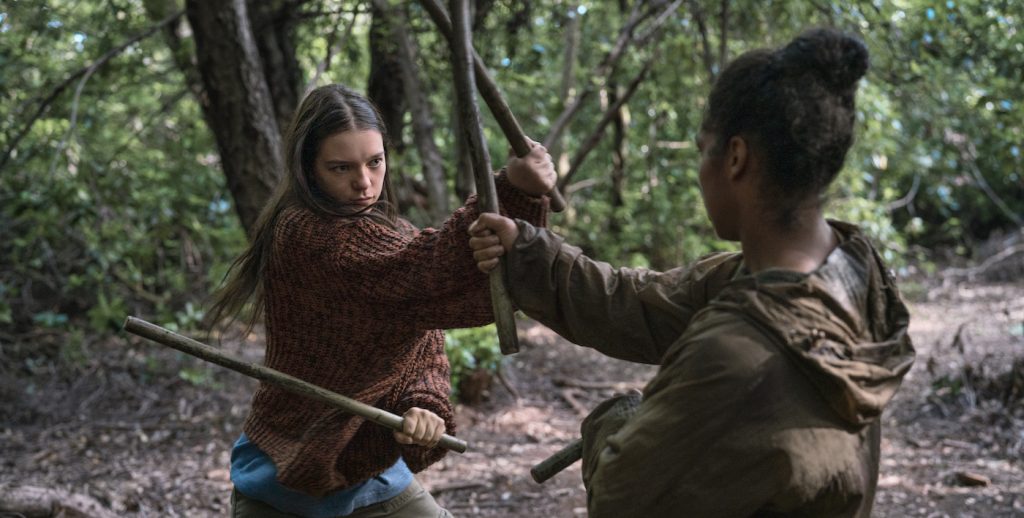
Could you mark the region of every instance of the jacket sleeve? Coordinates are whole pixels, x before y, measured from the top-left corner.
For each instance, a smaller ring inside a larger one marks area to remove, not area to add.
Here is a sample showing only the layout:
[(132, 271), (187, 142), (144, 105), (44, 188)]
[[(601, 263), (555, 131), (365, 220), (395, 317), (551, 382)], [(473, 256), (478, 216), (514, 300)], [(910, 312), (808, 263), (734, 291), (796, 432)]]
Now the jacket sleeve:
[(781, 491), (789, 478), (786, 454), (771, 445), (770, 434), (757, 428), (760, 410), (757, 400), (760, 364), (771, 358), (762, 348), (741, 337), (730, 339), (709, 338), (682, 344), (683, 351), (652, 380), (635, 415), (618, 430), (608, 430), (599, 416), (588, 418), (583, 430), (585, 447), (583, 473), (590, 517), (693, 516), (750, 516)]
[[(312, 236), (314, 243), (309, 252), (320, 257), (313, 262), (321, 265), (326, 281), (343, 292), (346, 299), (365, 300), (367, 304), (378, 304), (396, 318), (404, 319), (421, 330), (479, 326), (493, 321), (486, 276), (477, 269), (468, 244), (468, 227), (479, 215), (476, 198), (472, 197), (437, 229), (428, 228), (415, 233), (412, 237), (365, 218), (349, 221), (335, 221), (325, 236)], [(495, 179), (503, 212), (510, 216), (527, 218), (538, 223), (546, 222), (547, 200), (529, 196), (515, 189), (500, 172)]]
[(719, 254), (700, 261), (690, 268), (680, 268), (659, 272), (644, 269), (618, 268), (586, 257), (582, 251), (548, 230), (537, 228), (525, 221), (517, 221), (520, 233), (512, 251), (507, 255), (506, 272), (510, 293), (519, 309), (546, 325), (573, 343), (594, 348), (609, 356), (629, 361), (658, 364), (667, 349), (681, 334), (695, 313), (701, 309), (724, 277), (718, 266), (735, 254)]

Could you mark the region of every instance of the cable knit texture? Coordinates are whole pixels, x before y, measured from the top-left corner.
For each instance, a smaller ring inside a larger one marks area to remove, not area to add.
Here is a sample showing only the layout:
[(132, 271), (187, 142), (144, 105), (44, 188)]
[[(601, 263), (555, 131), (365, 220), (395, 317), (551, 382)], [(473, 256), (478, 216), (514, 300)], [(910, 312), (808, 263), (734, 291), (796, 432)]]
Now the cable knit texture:
[[(450, 370), (440, 329), (479, 326), (493, 321), (487, 277), (477, 270), (468, 242), (467, 228), (478, 216), (476, 197), (472, 197), (437, 229), (411, 230), (404, 233), (363, 218), (324, 217), (303, 208), (286, 209), (278, 217), (265, 280), (267, 341), (265, 365), (400, 416), (412, 406), (427, 409), (444, 419), (448, 434), (454, 431), (453, 409), (450, 403)], [(255, 394), (243, 429), (250, 439), (273, 459), (282, 485), (316, 496), (355, 485), (384, 471), (402, 456), (414, 473), (443, 458), (445, 449), (397, 444), (390, 429), (262, 382)], [(512, 187), (503, 172), (495, 179), (503, 214), (546, 224), (547, 198), (533, 198)]]

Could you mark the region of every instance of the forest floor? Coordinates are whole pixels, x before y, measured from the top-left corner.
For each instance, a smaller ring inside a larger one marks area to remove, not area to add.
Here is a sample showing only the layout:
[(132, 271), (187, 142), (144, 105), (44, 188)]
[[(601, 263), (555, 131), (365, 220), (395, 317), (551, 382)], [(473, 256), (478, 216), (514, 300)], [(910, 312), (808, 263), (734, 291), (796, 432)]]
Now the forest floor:
[[(0, 502), (46, 489), (94, 505), (93, 516), (228, 516), (231, 486), (228, 473), (230, 446), (239, 433), (255, 381), (153, 344), (123, 336), (101, 342), (81, 337), (70, 346), (65, 335), (39, 333), (28, 341), (0, 342)], [(874, 516), (1024, 517), (1024, 281), (997, 284), (966, 284), (908, 289), (918, 360), (884, 417), (881, 472)], [(642, 387), (655, 368), (619, 362), (565, 342), (542, 326), (523, 319), (520, 323), (521, 352), (503, 360), (503, 383), (495, 382), (482, 404), (457, 407), (460, 435), (471, 444), (467, 454), (451, 455), (419, 476), (422, 482), (455, 516), (568, 517), (585, 515), (585, 497), (578, 463), (540, 486), (531, 480), (528, 469), (576, 437), (580, 420), (591, 407), (617, 392)], [(226, 344), (225, 349), (250, 361), (260, 361), (260, 343)], [(45, 361), (60, 356), (63, 362)]]

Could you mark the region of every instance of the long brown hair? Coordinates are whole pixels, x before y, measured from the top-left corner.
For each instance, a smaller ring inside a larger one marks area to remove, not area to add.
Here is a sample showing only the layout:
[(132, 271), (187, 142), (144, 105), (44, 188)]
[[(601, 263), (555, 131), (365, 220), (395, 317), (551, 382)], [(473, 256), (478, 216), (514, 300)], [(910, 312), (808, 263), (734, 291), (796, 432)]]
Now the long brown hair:
[(245, 331), (246, 336), (263, 316), (265, 306), (263, 278), (272, 248), (274, 228), (279, 215), (289, 207), (302, 207), (322, 215), (340, 217), (366, 217), (392, 228), (397, 228), (398, 219), (394, 192), (390, 183), (390, 175), (385, 175), (383, 191), (378, 202), (369, 208), (355, 208), (341, 204), (320, 191), (314, 180), (314, 163), (324, 139), (337, 133), (352, 130), (372, 130), (381, 133), (386, 153), (389, 147), (388, 133), (379, 111), (369, 99), (342, 85), (333, 84), (320, 87), (310, 92), (300, 105), (285, 135), (284, 152), (286, 163), (286, 174), (263, 209), (252, 231), (250, 245), (232, 264), (221, 287), (212, 296), (212, 303), (204, 318), (204, 326), (210, 330), (224, 319), (236, 320), (249, 305)]

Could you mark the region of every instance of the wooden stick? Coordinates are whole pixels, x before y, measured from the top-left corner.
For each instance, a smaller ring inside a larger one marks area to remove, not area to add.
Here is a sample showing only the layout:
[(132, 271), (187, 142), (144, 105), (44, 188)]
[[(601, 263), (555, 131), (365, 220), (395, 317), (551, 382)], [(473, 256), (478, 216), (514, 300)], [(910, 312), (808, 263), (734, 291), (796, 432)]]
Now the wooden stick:
[[(463, 0), (452, 0), (452, 9), (454, 13), (454, 35), (452, 47), (452, 63), (457, 102), (462, 128), (473, 159), (473, 170), (482, 212), (498, 213), (499, 209), (495, 185), (479, 112), (476, 102), (476, 85), (470, 64), (473, 60), (471, 35), (469, 24), (468, 4)], [(518, 352), (519, 347), (513, 306), (503, 278), (504, 266), (504, 257), (500, 257), (501, 265), (491, 270), (489, 276), (490, 290), (501, 352), (506, 355)]]
[[(491, 77), (482, 59), (470, 45), (469, 52), (472, 56), (472, 67), (479, 92), (501, 128), (516, 156), (522, 157), (529, 153), (530, 145), (525, 134), (494, 81)], [(421, 0), (422, 5), (431, 17), (437, 27), (453, 48), (457, 41), (455, 28), (444, 7), (439, 0)], [(556, 185), (549, 193), (551, 209), (556, 212), (562, 212), (567, 205)]]
[[(178, 350), (207, 361), (274, 385), (293, 393), (321, 401), (340, 409), (396, 431), (402, 431), (403, 418), (391, 413), (344, 396), (268, 367), (239, 360), (228, 355), (215, 348), (143, 320), (130, 316), (124, 321), (123, 330)], [(467, 450), (467, 442), (446, 434), (441, 439), (438, 445), (454, 452), (463, 453)]]
[(538, 483), (542, 483), (571, 465), (582, 458), (582, 452), (583, 446), (582, 439), (577, 439), (551, 456), (533, 467), (530, 472), (533, 479)]

